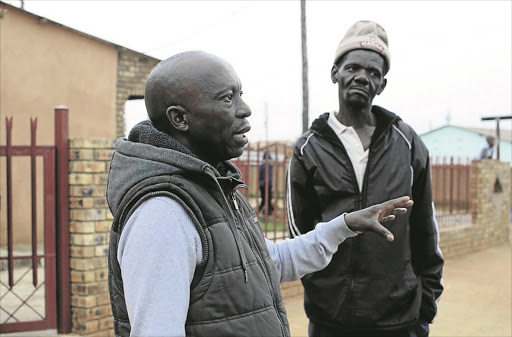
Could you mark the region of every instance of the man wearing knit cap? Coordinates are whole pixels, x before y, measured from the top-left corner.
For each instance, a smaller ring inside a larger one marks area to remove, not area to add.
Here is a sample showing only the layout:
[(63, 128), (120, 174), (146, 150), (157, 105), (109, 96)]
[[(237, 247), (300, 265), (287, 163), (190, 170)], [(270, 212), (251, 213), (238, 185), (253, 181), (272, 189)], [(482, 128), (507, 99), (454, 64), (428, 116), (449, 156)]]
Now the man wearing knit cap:
[(291, 236), (298, 237), (314, 229), (316, 225), (338, 216), (340, 209), (355, 210), (401, 195), (411, 195), (415, 203), (409, 216), (398, 219), (385, 226), (396, 235), (392, 245), (384, 245), (375, 234), (369, 233), (346, 239), (325, 269), (303, 277), (305, 309), (310, 321), (309, 336), (429, 336), (429, 325), (437, 314), (437, 304), (443, 290), (442, 281), (443, 258), (439, 246), (439, 232), (432, 201), (428, 150), (413, 129), (392, 112), (372, 104), (375, 96), (382, 93), (387, 83), (385, 76), (390, 69), (391, 61), (386, 31), (377, 23), (370, 21), (359, 21), (349, 29), (336, 50), (330, 78), (338, 86), (339, 112), (324, 113), (313, 122), (311, 127), (297, 142), (290, 164), (287, 178), (288, 214)]

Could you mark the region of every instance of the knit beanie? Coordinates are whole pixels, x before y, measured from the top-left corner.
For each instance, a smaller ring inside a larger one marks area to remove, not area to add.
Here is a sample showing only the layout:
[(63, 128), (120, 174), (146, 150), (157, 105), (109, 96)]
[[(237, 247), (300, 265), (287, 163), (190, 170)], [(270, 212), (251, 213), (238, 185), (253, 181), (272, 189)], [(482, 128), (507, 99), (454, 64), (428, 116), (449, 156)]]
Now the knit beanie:
[(365, 20), (357, 22), (351, 26), (341, 41), (335, 53), (334, 64), (345, 54), (351, 50), (360, 49), (366, 49), (374, 51), (382, 55), (387, 63), (387, 68), (389, 71), (390, 65), (390, 54), (388, 46), (388, 41), (387, 34), (383, 27), (372, 21), (363, 21)]

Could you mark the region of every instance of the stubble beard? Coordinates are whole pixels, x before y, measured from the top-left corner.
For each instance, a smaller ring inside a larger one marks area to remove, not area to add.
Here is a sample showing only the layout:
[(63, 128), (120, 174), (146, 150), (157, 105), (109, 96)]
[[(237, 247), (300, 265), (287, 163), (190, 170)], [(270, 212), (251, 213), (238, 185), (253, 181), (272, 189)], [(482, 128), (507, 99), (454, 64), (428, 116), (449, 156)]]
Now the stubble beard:
[(352, 108), (355, 109), (363, 109), (372, 104), (369, 102), (365, 99), (362, 97), (358, 95), (349, 95), (346, 100), (347, 105)]

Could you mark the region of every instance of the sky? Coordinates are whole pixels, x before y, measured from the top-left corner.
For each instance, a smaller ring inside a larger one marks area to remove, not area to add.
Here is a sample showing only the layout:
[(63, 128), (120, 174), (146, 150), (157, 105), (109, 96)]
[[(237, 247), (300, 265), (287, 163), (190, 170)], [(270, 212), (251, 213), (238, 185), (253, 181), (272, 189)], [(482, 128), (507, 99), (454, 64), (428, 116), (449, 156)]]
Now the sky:
[[(350, 26), (358, 20), (375, 20), (387, 31), (391, 56), (391, 67), (387, 77), (388, 83), (383, 93), (374, 99), (374, 103), (396, 113), (420, 134), (447, 124), (476, 127), (495, 128), (495, 122), (481, 122), (483, 116), (512, 114), (512, 35), (512, 1), (311, 1), (306, 1), (307, 39), (309, 74), (309, 123), (322, 113), (338, 110), (337, 87), (331, 81), (330, 72), (336, 47)], [(290, 140), (295, 140), (302, 134), (302, 71), (300, 9), (300, 1), (38, 1), (25, 0), (26, 10), (97, 37), (161, 59), (189, 50), (203, 50), (219, 56), (231, 63), (242, 82), (245, 100), (252, 108), (250, 140)], [(147, 118), (143, 101), (127, 103), (126, 110), (128, 124)], [(512, 121), (501, 121), (501, 127), (512, 129)], [(19, 0), (4, 1), (18, 7)], [(265, 132), (265, 119), (269, 128)]]

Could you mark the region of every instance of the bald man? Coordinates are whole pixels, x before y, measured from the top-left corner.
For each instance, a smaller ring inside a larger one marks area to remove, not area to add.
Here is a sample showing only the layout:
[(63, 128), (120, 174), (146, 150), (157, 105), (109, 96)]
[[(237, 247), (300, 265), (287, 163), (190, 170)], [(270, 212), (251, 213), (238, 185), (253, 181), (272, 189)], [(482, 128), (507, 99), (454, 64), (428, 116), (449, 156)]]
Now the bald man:
[(305, 274), (324, 268), (345, 238), (358, 235), (364, 231), (373, 231), (392, 242), (394, 236), (378, 222), (393, 220), (396, 214), (404, 214), (412, 202), (407, 196), (337, 217), (329, 222), (318, 224), (317, 229), (299, 238), (275, 244), (265, 239), (256, 214), (238, 189), (247, 187), (241, 180), (240, 171), (228, 160), (241, 155), (248, 141), (245, 134), (251, 129), (247, 119), (252, 112), (242, 98), (242, 84), (234, 70), (226, 61), (205, 52), (193, 51), (176, 55), (158, 64), (151, 73), (147, 82), (145, 100), (150, 121), (143, 121), (132, 129), (127, 140), (118, 140), (112, 160), (107, 191), (109, 207), (114, 217), (109, 248), (109, 285), (116, 336), (290, 336), (289, 328), (279, 283), (298, 279)]

